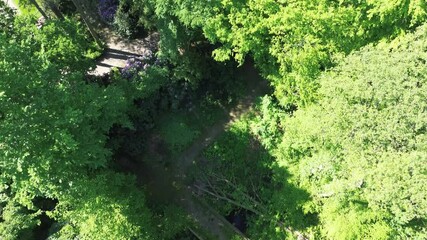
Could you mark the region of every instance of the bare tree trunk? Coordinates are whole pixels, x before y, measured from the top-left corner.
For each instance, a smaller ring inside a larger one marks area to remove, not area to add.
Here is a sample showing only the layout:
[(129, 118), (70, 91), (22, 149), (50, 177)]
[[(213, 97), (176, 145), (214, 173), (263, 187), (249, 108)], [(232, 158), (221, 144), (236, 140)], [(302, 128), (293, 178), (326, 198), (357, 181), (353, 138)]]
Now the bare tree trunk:
[(48, 6), (58, 19), (59, 19), (63, 20), (64, 18), (63, 14), (61, 12), (57, 6), (56, 3), (52, 2), (53, 1), (48, 1), (47, 4)]
[(98, 46), (102, 46), (102, 43), (99, 37), (99, 36), (94, 29), (94, 28), (83, 8), (83, 6), (80, 2), (79, 0), (72, 0), (73, 4), (75, 5), (77, 10), (80, 14), (84, 21), (90, 33), (94, 39)]
[(36, 8), (41, 14), (45, 19), (49, 19), (49, 18), (45, 12), (36, 1), (37, 0), (29, 0)]

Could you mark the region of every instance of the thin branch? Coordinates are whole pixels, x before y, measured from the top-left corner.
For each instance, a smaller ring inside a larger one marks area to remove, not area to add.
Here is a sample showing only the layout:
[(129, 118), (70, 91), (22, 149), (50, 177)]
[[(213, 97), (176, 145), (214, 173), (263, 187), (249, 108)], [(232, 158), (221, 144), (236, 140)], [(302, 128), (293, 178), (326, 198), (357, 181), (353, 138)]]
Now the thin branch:
[(254, 213), (259, 215), (263, 215), (262, 213), (257, 210), (254, 209), (250, 207), (246, 206), (227, 197), (222, 195), (218, 195), (204, 188), (197, 185), (194, 185), (197, 189), (208, 194), (217, 198), (220, 199), (224, 200), (232, 204), (242, 208), (250, 211)]

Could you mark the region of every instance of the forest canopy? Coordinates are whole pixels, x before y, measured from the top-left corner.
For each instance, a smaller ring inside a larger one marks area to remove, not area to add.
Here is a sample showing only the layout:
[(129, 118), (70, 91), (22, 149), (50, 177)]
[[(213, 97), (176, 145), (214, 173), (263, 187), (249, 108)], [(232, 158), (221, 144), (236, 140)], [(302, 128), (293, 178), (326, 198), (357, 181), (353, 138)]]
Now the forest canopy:
[[(243, 235), (250, 239), (427, 239), (427, 6), (425, 0), (361, 0), (357, 1), (305, 0), (212, 0), (208, 1), (130, 0), (37, 0), (21, 2), (19, 15), (0, 0), (0, 239), (241, 239)], [(155, 39), (157, 45), (142, 54), (123, 57), (124, 47), (111, 54), (111, 40), (131, 45), (137, 40)], [(110, 67), (106, 75), (93, 74), (107, 56), (119, 55), (126, 64), (120, 67)]]
[(308, 107), (297, 111), (285, 121), (285, 133), (277, 151), (280, 163), (294, 169), (295, 180), (302, 187), (310, 192), (314, 204), (309, 211), (319, 211), (322, 236), (331, 239), (377, 239), (402, 238), (421, 239), (427, 237), (426, 226), (427, 203), (426, 198), (427, 169), (426, 142), (426, 103), (425, 99), (427, 78), (426, 62), (427, 30), (425, 24), (413, 34), (386, 43), (365, 47), (360, 51), (353, 53), (335, 68), (320, 77), (319, 102)]

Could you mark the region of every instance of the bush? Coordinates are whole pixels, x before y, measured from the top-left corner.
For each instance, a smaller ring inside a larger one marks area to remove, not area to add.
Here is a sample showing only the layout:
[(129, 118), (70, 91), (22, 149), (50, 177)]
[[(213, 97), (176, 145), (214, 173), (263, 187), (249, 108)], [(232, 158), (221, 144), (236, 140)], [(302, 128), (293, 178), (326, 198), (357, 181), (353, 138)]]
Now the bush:
[(11, 32), (13, 29), (13, 24), (15, 15), (15, 11), (7, 6), (5, 2), (1, 1), (3, 2), (0, 2), (0, 31), (3, 32)]
[(128, 0), (122, 0), (119, 4), (114, 20), (114, 25), (117, 33), (124, 37), (129, 38), (135, 37), (143, 32), (147, 30), (151, 30), (154, 25), (154, 13), (150, 6), (152, 5), (144, 1), (138, 1), (138, 3)]
[(114, 20), (115, 15), (117, 11), (119, 5), (119, 1), (117, 0), (100, 0), (98, 4), (98, 12), (102, 20), (103, 20), (108, 23), (112, 23)]
[(148, 67), (148, 65), (137, 59), (133, 58), (126, 60), (126, 62), (125, 66), (121, 71), (122, 78), (123, 77), (127, 79), (130, 79), (136, 76), (139, 71), (144, 70)]
[(135, 34), (135, 22), (130, 16), (130, 15), (119, 8), (119, 9), (116, 14), (114, 20), (114, 26), (115, 30), (119, 35), (123, 37), (130, 38), (134, 36)]
[(27, 43), (28, 47), (41, 59), (62, 67), (66, 72), (86, 71), (91, 67), (95, 66), (93, 59), (101, 55), (101, 49), (89, 36), (87, 30), (81, 24), (81, 23), (69, 18), (62, 20), (47, 20), (41, 29), (37, 29), (36, 25), (32, 23), (35, 19), (33, 17), (21, 16), (15, 22), (16, 37)]

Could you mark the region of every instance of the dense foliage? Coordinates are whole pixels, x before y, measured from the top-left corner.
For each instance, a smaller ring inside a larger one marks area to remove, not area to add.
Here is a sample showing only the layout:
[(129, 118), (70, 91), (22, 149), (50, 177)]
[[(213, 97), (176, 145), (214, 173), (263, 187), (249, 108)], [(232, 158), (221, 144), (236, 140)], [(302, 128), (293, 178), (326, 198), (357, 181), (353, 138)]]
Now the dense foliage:
[(131, 103), (123, 90), (116, 86), (101, 87), (96, 84), (89, 84), (84, 81), (84, 73), (92, 63), (86, 54), (91, 47), (91, 43), (85, 40), (85, 35), (80, 32), (78, 25), (69, 20), (49, 22), (41, 31), (32, 26), (24, 19), (18, 19), (15, 30), (16, 34), (8, 36), (0, 34), (0, 55), (2, 59), (0, 63), (0, 122), (0, 165), (2, 221), (0, 223), (0, 234), (3, 239), (31, 239), (36, 232), (30, 231), (38, 225), (46, 223), (41, 216), (46, 215), (57, 222), (59, 231), (54, 235), (60, 239), (69, 239), (75, 237), (82, 239), (104, 239), (111, 236), (115, 239), (127, 239), (136, 236), (150, 238), (154, 231), (150, 225), (150, 213), (144, 206), (144, 194), (133, 186), (134, 179), (104, 170), (110, 161), (111, 151), (105, 148), (108, 130), (115, 124), (131, 127), (130, 123), (125, 114)]
[(12, 9), (8, 7), (7, 7), (5, 2), (0, 2), (0, 28), (1, 32), (9, 32), (13, 30), (13, 20), (15, 15), (15, 11)]
[(318, 104), (296, 111), (293, 117), (285, 121), (285, 135), (277, 152), (279, 163), (290, 168), (295, 175), (294, 180), (299, 186), (309, 191), (313, 199), (311, 205), (307, 206), (306, 211), (318, 212), (320, 219), (320, 230), (323, 236), (329, 239), (406, 239), (422, 239), (427, 237), (427, 202), (425, 196), (427, 183), (426, 166), (426, 104), (427, 78), (426, 63), (427, 29), (425, 25), (414, 34), (395, 40), (389, 44), (380, 44), (376, 47), (370, 46), (349, 56), (337, 67), (320, 78), (321, 87), (319, 91), (322, 97)]
[[(200, 30), (210, 42), (220, 45), (213, 53), (216, 59), (222, 61), (233, 58), (242, 63), (247, 55), (251, 55), (263, 74), (270, 79), (275, 87), (275, 93), (282, 106), (288, 106), (294, 104), (303, 105), (316, 99), (316, 90), (319, 84), (315, 79), (321, 71), (333, 65), (333, 58), (335, 53), (348, 53), (352, 50), (356, 49), (371, 41), (397, 34), (403, 30), (417, 25), (424, 21), (427, 16), (425, 2), (416, 0), (392, 1), (327, 1), (323, 0), (311, 1), (262, 1), (258, 0), (240, 1), (189, 1), (183, 0), (172, 3), (168, 1), (158, 0), (155, 4), (155, 11), (159, 20), (165, 25), (161, 28), (174, 34), (168, 38), (174, 37), (182, 45), (185, 38), (180, 37)], [(171, 42), (170, 38), (164, 42)]]
[[(80, 10), (69, 1), (40, 0), (50, 17), (42, 26), (35, 26), (37, 18), (30, 13), (18, 16), (1, 1), (0, 10), (0, 239), (188, 239), (195, 226), (183, 211), (171, 203), (178, 199), (159, 199), (174, 195), (181, 200), (193, 190), (194, 198), (214, 208), (252, 239), (427, 239), (427, 147), (426, 143), (427, 41), (427, 8), (425, 0), (343, 0), (339, 1), (325, 0), (220, 0), (200, 1), (178, 0), (93, 0), (94, 10), (107, 24), (124, 38), (144, 37), (150, 30), (160, 34), (159, 51), (128, 60), (123, 69), (114, 69), (104, 77), (88, 76), (102, 50), (89, 36), (85, 27), (73, 13)], [(243, 94), (249, 93), (242, 86), (258, 78), (238, 69), (238, 65), (253, 63), (274, 89), (272, 93), (261, 97), (255, 108), (230, 124), (225, 124), (229, 108), (236, 103), (241, 103), (231, 115), (248, 101)], [(208, 147), (205, 133), (218, 138)], [(86, 18), (89, 12), (80, 12), (80, 17)], [(37, 6), (36, 1), (22, 1)]]

